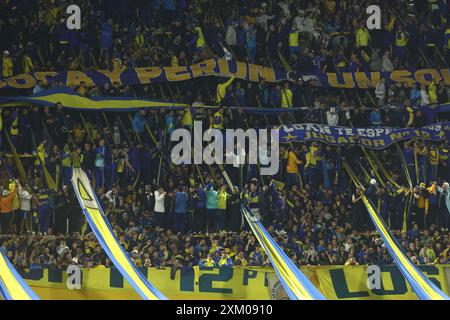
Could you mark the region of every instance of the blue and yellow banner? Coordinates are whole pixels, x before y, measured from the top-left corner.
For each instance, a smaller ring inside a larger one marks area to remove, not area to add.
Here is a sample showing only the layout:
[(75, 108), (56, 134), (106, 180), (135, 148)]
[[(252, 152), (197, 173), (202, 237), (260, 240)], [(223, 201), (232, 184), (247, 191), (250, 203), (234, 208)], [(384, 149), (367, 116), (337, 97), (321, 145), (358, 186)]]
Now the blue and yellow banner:
[[(59, 101), (66, 109), (81, 110), (103, 111), (126, 112), (138, 111), (141, 108), (166, 108), (176, 110), (181, 110), (189, 106), (186, 104), (160, 101), (149, 99), (126, 97), (82, 97), (78, 93), (67, 87), (56, 87), (28, 96), (0, 97), (0, 107), (42, 106), (53, 108)], [(250, 107), (243, 107), (244, 113), (261, 114), (269, 114), (297, 112), (302, 111), (302, 108), (272, 108)], [(218, 109), (220, 106), (198, 106), (193, 108)], [(232, 105), (231, 109), (238, 109)]]
[(313, 85), (335, 88), (374, 88), (382, 77), (386, 79), (386, 85), (401, 83), (409, 87), (415, 84), (426, 84), (443, 79), (446, 85), (450, 85), (450, 74), (449, 69), (438, 69), (398, 70), (391, 72), (356, 72), (318, 73), (305, 74), (300, 71), (288, 72), (282, 70), (249, 63), (222, 59), (210, 59), (199, 63), (187, 66), (167, 67), (152, 66), (129, 69), (99, 70), (54, 72), (56, 71), (43, 71), (18, 75), (0, 80), (0, 89), (5, 88), (27, 89), (32, 88), (40, 81), (48, 84), (58, 82), (68, 86), (77, 86), (84, 82), (88, 86), (118, 83), (125, 85), (137, 85), (157, 83), (183, 81), (205, 76), (233, 77), (253, 82), (264, 80), (269, 83), (274, 83), (288, 79), (296, 81), (301, 78), (306, 81), (312, 81)]
[(90, 185), (89, 179), (81, 168), (73, 168), (72, 183), (74, 190), (81, 207), (92, 230), (100, 244), (116, 267), (139, 294), (143, 299), (152, 300), (163, 300), (167, 299), (162, 293), (149, 282), (133, 263), (115, 237), (112, 228), (102, 210), (98, 200)]
[(267, 254), (287, 294), (291, 300), (325, 300), (324, 296), (311, 282), (295, 265), (272, 238), (260, 221), (256, 220), (246, 207), (242, 207), (242, 211), (255, 236)]
[[(192, 268), (173, 272), (171, 268), (150, 268), (140, 267), (141, 273), (165, 295), (172, 300), (279, 300), (288, 298), (273, 268), (257, 267), (246, 267), (202, 268), (197, 272)], [(323, 294), (328, 300), (418, 300), (417, 296), (396, 265), (380, 265), (380, 277), (379, 286), (371, 288), (367, 286), (370, 273), (366, 265), (347, 266), (336, 265), (334, 266), (301, 266), (301, 270), (308, 278)], [(69, 276), (65, 270), (53, 268), (33, 268), (22, 275), (33, 290), (44, 300), (110, 300), (140, 300), (139, 295), (115, 267), (105, 268), (100, 266), (95, 268), (81, 269), (82, 282), (79, 289), (68, 289), (67, 283)], [(423, 265), (418, 268), (442, 290), (448, 294), (450, 279), (450, 265)]]
[(8, 300), (39, 300), (39, 298), (22, 278), (11, 263), (5, 254), (0, 248), (0, 295), (3, 299)]
[[(418, 298), (413, 289), (400, 270), (396, 265), (379, 265), (379, 271), (377, 285), (368, 286), (368, 282), (373, 274), (367, 265), (353, 265), (341, 266), (315, 266), (311, 267), (313, 274), (317, 277), (321, 290), (329, 300), (417, 300)], [(423, 274), (439, 288), (448, 295), (449, 272), (450, 268), (445, 265), (420, 265), (418, 267)]]
[(30, 96), (10, 97), (0, 97), (0, 106), (4, 107), (11, 106), (40, 106), (55, 107), (56, 103), (60, 102), (66, 108), (76, 110), (111, 111), (124, 111), (128, 112), (137, 110), (141, 108), (183, 108), (188, 105), (178, 103), (155, 101), (157, 100), (120, 97), (92, 97), (88, 98), (79, 95), (74, 91), (66, 87), (56, 87)]
[(418, 139), (432, 141), (442, 141), (450, 136), (450, 122), (442, 122), (419, 128), (355, 128), (334, 126), (330, 126), (319, 124), (304, 124), (284, 125), (279, 127), (279, 135), (281, 143), (299, 142), (320, 142), (336, 146), (343, 146), (347, 145), (362, 146), (372, 149), (384, 149), (396, 142), (417, 138)]

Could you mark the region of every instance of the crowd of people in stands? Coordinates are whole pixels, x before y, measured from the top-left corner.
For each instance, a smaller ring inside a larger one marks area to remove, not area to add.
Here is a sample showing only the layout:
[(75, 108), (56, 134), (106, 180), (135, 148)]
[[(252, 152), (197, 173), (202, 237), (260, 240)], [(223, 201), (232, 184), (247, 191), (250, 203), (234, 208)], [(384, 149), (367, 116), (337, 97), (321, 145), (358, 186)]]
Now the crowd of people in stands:
[[(149, 267), (236, 266), (268, 266), (270, 262), (239, 211), (243, 202), (261, 219), (273, 237), (297, 265), (364, 264), (392, 264), (392, 259), (372, 224), (360, 196), (342, 165), (346, 160), (368, 187), (368, 194), (411, 259), (417, 264), (445, 264), (450, 260), (449, 190), (446, 181), (450, 181), (448, 139), (438, 143), (411, 141), (376, 153), (380, 163), (372, 167), (370, 157), (357, 147), (335, 147), (315, 143), (286, 145), (280, 149), (280, 173), (270, 177), (260, 177), (257, 165), (227, 165), (226, 170), (235, 186), (229, 186), (218, 167), (202, 165), (173, 165), (170, 160), (170, 135), (175, 128), (191, 127), (194, 120), (202, 120), (205, 128), (256, 128), (279, 123), (277, 116), (252, 115), (240, 108), (196, 109), (208, 102), (219, 105), (278, 107), (307, 106), (305, 110), (287, 114), (283, 121), (362, 127), (421, 127), (447, 117), (436, 112), (436, 106), (449, 100), (449, 86), (442, 81), (418, 88), (401, 85), (386, 88), (383, 78), (373, 91), (351, 91), (349, 101), (337, 91), (311, 86), (301, 80), (274, 85), (264, 83), (250, 84), (232, 78), (211, 89), (216, 80), (208, 78), (161, 86), (124, 87), (117, 83), (103, 87), (89, 87), (84, 83), (74, 89), (82, 96), (132, 96), (164, 98), (174, 91), (173, 99), (193, 105), (182, 110), (138, 110), (135, 114), (73, 111), (58, 103), (53, 107), (3, 107), (1, 114), (1, 146), (0, 247), (19, 270), (44, 266), (61, 268), (74, 263), (86, 267), (111, 267), (111, 263), (86, 223), (70, 184), (71, 166), (81, 166), (89, 176), (102, 206), (122, 245), (136, 265)], [(241, 1), (238, 8), (235, 1), (81, 1), (83, 23), (80, 32), (65, 29), (65, 1), (0, 1), (0, 9), (1, 67), (3, 78), (25, 72), (92, 68), (182, 65), (198, 62), (210, 57), (228, 57), (283, 68), (283, 56), (295, 70), (330, 72), (348, 70), (390, 71), (401, 68), (444, 67), (449, 53), (449, 34), (445, 19), (449, 15), (443, 1), (415, 2), (415, 15), (408, 15), (404, 3), (396, 0), (393, 12), (383, 13), (382, 30), (366, 30), (364, 4), (357, 1)], [(42, 81), (33, 89), (35, 93), (50, 87)]]
[[(330, 72), (348, 70), (391, 71), (395, 69), (445, 66), (449, 52), (448, 6), (444, 0), (416, 1), (389, 1), (324, 0), (310, 1), (229, 1), (207, 0), (199, 1), (177, 0), (140, 0), (80, 1), (81, 17), (81, 30), (68, 30), (66, 23), (69, 15), (66, 10), (70, 3), (62, 0), (21, 1), (5, 0), (0, 3), (1, 12), (0, 21), (1, 50), (7, 50), (12, 61), (3, 66), (3, 77), (24, 72), (89, 68), (108, 67), (114, 58), (119, 58), (126, 67), (161, 65), (185, 65), (198, 62), (212, 56), (221, 57), (231, 55), (238, 60), (247, 60), (261, 64), (283, 66), (278, 52), (289, 61), (293, 69), (308, 72), (315, 70)], [(380, 5), (381, 21), (380, 29), (368, 30), (366, 24), (367, 16), (366, 7), (375, 4)]]

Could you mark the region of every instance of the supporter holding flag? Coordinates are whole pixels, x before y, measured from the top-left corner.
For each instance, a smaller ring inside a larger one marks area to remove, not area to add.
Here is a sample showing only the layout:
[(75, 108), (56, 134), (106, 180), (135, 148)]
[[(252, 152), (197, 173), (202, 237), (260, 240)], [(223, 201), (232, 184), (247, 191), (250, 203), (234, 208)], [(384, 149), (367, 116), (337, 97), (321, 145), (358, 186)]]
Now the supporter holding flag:
[(236, 78), (232, 77), (227, 80), (227, 81), (223, 83), (219, 83), (217, 86), (216, 93), (216, 103), (220, 105), (221, 105), (222, 100), (224, 99), (227, 91), (227, 89), (235, 79)]

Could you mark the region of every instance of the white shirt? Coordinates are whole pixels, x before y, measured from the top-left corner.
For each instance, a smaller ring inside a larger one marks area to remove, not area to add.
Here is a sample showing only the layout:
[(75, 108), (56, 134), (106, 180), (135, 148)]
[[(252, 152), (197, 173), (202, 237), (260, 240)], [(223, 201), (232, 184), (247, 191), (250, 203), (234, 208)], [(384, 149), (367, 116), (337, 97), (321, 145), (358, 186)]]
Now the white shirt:
[(237, 38), (236, 31), (234, 27), (230, 25), (230, 27), (229, 25), (226, 32), (225, 41), (226, 43), (231, 46), (235, 46), (237, 43)]
[(339, 116), (337, 112), (332, 113), (329, 111), (327, 111), (326, 114), (327, 122), (329, 126), (337, 126), (339, 120)]
[(392, 63), (388, 56), (384, 56), (382, 60), (382, 64), (381, 71), (384, 72), (392, 72), (394, 68)]
[(116, 200), (114, 195), (113, 194), (113, 190), (108, 190), (110, 191), (106, 192), (105, 196), (108, 200), (113, 206), (115, 209), (116, 205)]
[(239, 168), (240, 166), (245, 164), (246, 154), (245, 150), (242, 148), (240, 148), (237, 150), (239, 154), (234, 153), (236, 152), (231, 152), (226, 154), (226, 163), (228, 164), (232, 164), (234, 168)]
[(421, 91), (420, 89), (420, 104), (421, 106), (425, 106), (430, 104), (430, 99), (428, 93), (426, 89), (422, 89)]
[(154, 210), (155, 212), (164, 213), (165, 211), (164, 198), (165, 200), (165, 193), (160, 194), (159, 191), (155, 191), (155, 203)]
[(377, 85), (375, 90), (375, 94), (378, 99), (384, 99), (386, 90), (385, 89), (385, 83), (380, 81)]
[(19, 185), (19, 209), (22, 211), (30, 211), (31, 209), (31, 202), (32, 196), (28, 191), (24, 189)]

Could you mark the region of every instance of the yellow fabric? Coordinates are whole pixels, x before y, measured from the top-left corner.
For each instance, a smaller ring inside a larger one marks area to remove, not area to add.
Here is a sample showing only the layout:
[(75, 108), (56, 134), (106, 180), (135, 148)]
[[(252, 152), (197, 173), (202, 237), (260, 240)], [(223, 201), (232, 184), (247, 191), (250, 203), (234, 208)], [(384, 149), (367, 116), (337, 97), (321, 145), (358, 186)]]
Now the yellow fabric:
[(141, 34), (137, 34), (139, 35), (136, 35), (134, 42), (136, 47), (140, 48), (143, 47), (145, 41), (144, 40), (144, 36)]
[(64, 156), (61, 160), (61, 162), (64, 167), (71, 167), (72, 163), (70, 154), (70, 150), (69, 148), (65, 148), (64, 151)]
[(224, 128), (223, 123), (223, 116), (218, 110), (215, 114), (214, 112), (213, 123), (213, 128), (216, 129), (222, 129)]
[(179, 66), (179, 62), (177, 57), (176, 55), (172, 55), (171, 60), (171, 66), (173, 67), (177, 67)]
[(295, 276), (293, 270), (285, 264), (276, 249), (264, 234), (259, 225), (254, 222), (250, 217), (249, 213), (244, 209), (242, 212), (255, 236), (260, 244), (264, 247), (266, 253), (276, 265), (280, 277), (282, 277), (284, 281), (291, 291), (298, 299), (305, 300), (312, 300), (313, 298), (312, 292)]
[(408, 118), (407, 127), (412, 127), (414, 122), (414, 111), (412, 107), (407, 107), (406, 109), (408, 113)]
[(98, 203), (95, 198), (89, 179), (84, 172), (78, 168), (73, 169), (72, 183), (79, 202), (83, 209), (91, 224), (91, 228), (97, 230), (98, 234), (103, 238), (103, 244), (107, 247), (122, 270), (122, 274), (127, 275), (135, 289), (139, 289), (142, 298), (156, 300), (160, 298), (150, 289), (146, 280), (142, 277), (139, 274), (135, 267), (127, 257), (123, 249), (119, 244), (101, 211)]
[(186, 108), (184, 111), (184, 113), (181, 121), (183, 126), (191, 126), (193, 125), (193, 121), (192, 114), (189, 108)]
[(199, 48), (204, 48), (206, 46), (206, 42), (204, 37), (203, 32), (201, 27), (195, 27), (195, 29), (198, 33), (199, 36), (198, 37), (196, 43), (196, 47)]
[(432, 103), (437, 103), (437, 90), (435, 82), (433, 80), (428, 86), (428, 92), (431, 104)]
[(11, 125), (10, 132), (11, 135), (14, 136), (18, 136), (19, 132), (19, 112), (17, 111), (16, 117), (14, 119)]
[(208, 258), (205, 262), (204, 265), (206, 267), (214, 267), (215, 265), (215, 264), (214, 260)]
[(440, 159), (443, 161), (447, 161), (448, 159), (449, 154), (449, 150), (447, 148), (443, 147), (442, 147), (439, 152), (440, 156)]
[[(447, 40), (446, 47), (449, 51), (450, 49), (450, 36)], [(448, 34), (450, 34), (450, 28), (449, 28), (448, 29), (447, 28), (445, 32), (446, 36)]]
[(293, 94), (291, 90), (289, 89), (282, 89), (281, 92), (281, 107), (284, 108), (292, 107), (292, 100)]
[(334, 0), (326, 0), (325, 5), (328, 12), (333, 13), (335, 12), (336, 4)]
[(296, 174), (298, 171), (298, 164), (300, 164), (300, 159), (299, 161), (295, 154), (295, 153), (291, 151), (288, 155), (287, 166), (287, 173), (292, 173)]
[(11, 57), (7, 56), (7, 57), (4, 56), (2, 60), (2, 76), (3, 78), (12, 77), (13, 75), (13, 63)]
[(23, 61), (23, 67), (24, 73), (29, 73), (33, 71), (34, 70), (34, 66), (32, 61), (30, 57), (27, 55), (25, 55)]
[(359, 28), (356, 32), (356, 45), (359, 47), (364, 46), (364, 47), (368, 46), (370, 37), (369, 31), (365, 28)]
[(306, 164), (309, 166), (316, 166), (318, 157), (317, 155), (318, 147), (313, 145), (310, 148), (309, 152), (306, 155)]
[(299, 33), (298, 31), (294, 31), (289, 33), (289, 46), (292, 47), (298, 47), (299, 45), (299, 38), (298, 40)]
[(117, 172), (119, 173), (123, 173), (125, 165), (125, 163), (124, 159), (120, 159), (119, 161), (118, 159), (117, 168)]
[(390, 17), (390, 21), (389, 22), (386, 26), (386, 28), (388, 31), (392, 31), (394, 27), (396, 19), (395, 15), (393, 13)]
[(229, 195), (226, 191), (222, 191), (222, 190), (218, 192), (217, 197), (217, 208), (220, 209), (227, 209), (227, 200), (229, 196)]
[[(393, 239), (383, 220), (377, 211), (372, 206), (369, 199), (363, 194), (362, 198), (367, 210), (379, 233), (383, 236), (383, 240), (386, 241), (391, 250), (391, 254), (394, 255), (399, 264), (401, 264), (406, 273), (411, 276), (417, 286), (423, 289), (429, 297), (429, 299), (436, 300), (441, 300), (445, 298), (432, 287), (429, 284), (415, 268), (404, 252), (400, 247)], [(350, 168), (347, 163), (344, 163), (344, 167), (349, 174), (352, 180), (357, 187), (362, 187), (362, 186), (358, 179)]]
[(7, 258), (1, 250), (0, 252), (0, 277), (6, 289), (10, 295), (12, 299), (17, 300), (30, 300), (33, 298), (27, 293), (26, 289), (20, 283), (15, 275), (11, 270), (7, 262)]
[(398, 46), (406, 46), (408, 41), (406, 35), (404, 31), (400, 32), (397, 32), (396, 34), (395, 41), (395, 45)]
[(439, 150), (437, 149), (431, 149), (430, 151), (429, 160), (431, 165), (438, 165), (439, 161)]
[(234, 77), (230, 77), (225, 83), (221, 83), (217, 85), (216, 94), (217, 95), (216, 99), (216, 103), (220, 103), (225, 96), (227, 88), (230, 86), (234, 79)]

